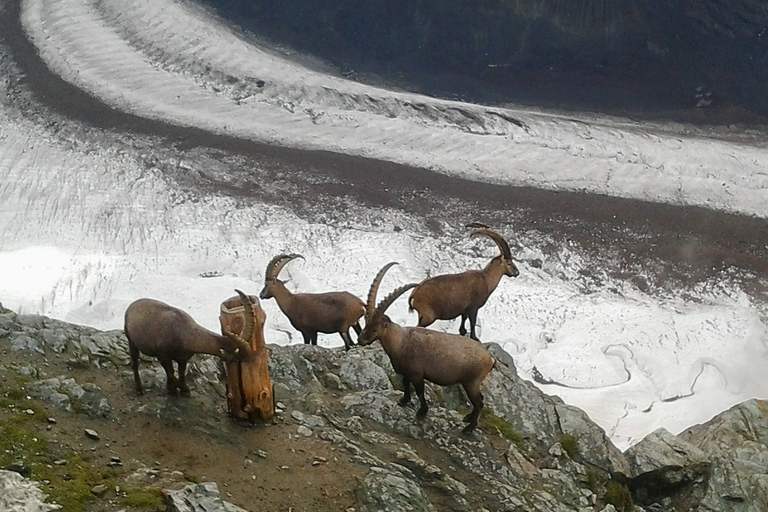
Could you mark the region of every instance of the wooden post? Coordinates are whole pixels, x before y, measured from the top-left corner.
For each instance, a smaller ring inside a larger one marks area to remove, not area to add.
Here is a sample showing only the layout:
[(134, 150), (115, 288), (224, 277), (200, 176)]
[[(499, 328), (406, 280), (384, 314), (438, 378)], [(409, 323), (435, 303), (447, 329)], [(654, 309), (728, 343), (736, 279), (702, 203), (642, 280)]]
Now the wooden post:
[[(229, 413), (236, 418), (243, 420), (266, 422), (271, 421), (274, 415), (275, 402), (268, 364), (269, 352), (265, 345), (263, 329), (266, 316), (256, 296), (249, 296), (254, 310), (254, 326), (253, 333), (249, 342), (251, 350), (247, 357), (239, 361), (225, 363), (228, 391), (227, 396)], [(221, 304), (220, 321), (222, 332), (241, 332), (244, 324), (245, 309), (239, 296), (228, 299)]]

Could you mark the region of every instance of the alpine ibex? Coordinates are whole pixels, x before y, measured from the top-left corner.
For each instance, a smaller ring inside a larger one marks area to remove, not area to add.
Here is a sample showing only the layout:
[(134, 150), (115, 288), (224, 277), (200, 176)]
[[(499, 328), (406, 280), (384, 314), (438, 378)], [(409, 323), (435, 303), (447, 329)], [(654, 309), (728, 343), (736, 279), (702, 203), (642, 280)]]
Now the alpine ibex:
[(419, 315), (418, 326), (425, 327), (439, 319), (448, 320), (461, 316), (459, 332), (462, 336), (466, 334), (465, 322), (469, 317), (470, 325), (470, 338), (479, 341), (475, 331), (476, 320), (478, 311), (486, 302), (497, 286), (502, 276), (515, 277), (519, 275), (519, 271), (513, 262), (509, 246), (503, 237), (485, 225), (471, 222), (467, 227), (476, 228), (469, 236), (483, 236), (492, 239), (497, 245), (501, 254), (495, 257), (481, 270), (470, 270), (456, 274), (439, 275), (425, 280), (414, 288), (409, 298), (410, 311), (416, 310)]
[(348, 329), (353, 328), (358, 336), (362, 330), (358, 320), (365, 314), (365, 305), (362, 300), (348, 292), (306, 293), (291, 293), (282, 281), (277, 278), (283, 267), (292, 260), (303, 256), (296, 254), (281, 254), (273, 258), (267, 266), (264, 287), (259, 295), (261, 299), (275, 298), (279, 307), (294, 328), (301, 332), (305, 344), (316, 345), (318, 332), (327, 333), (340, 333), (347, 351), (353, 343)]
[[(229, 360), (248, 357), (250, 350), (249, 340), (253, 332), (254, 324), (254, 310), (248, 297), (240, 291), (235, 290), (241, 297), (246, 308), (243, 332), (239, 335), (230, 332), (222, 336), (211, 331), (196, 323), (188, 313), (160, 301), (146, 298), (139, 299), (130, 304), (125, 313), (124, 331), (128, 340), (136, 391), (140, 394), (144, 392), (138, 370), (140, 353), (157, 358), (167, 374), (167, 390), (170, 395), (189, 394), (189, 388), (186, 383), (185, 376), (187, 362), (196, 353), (210, 354)], [(178, 364), (178, 379), (174, 374), (173, 360)]]
[(482, 345), (459, 335), (440, 332), (418, 327), (403, 327), (392, 322), (385, 313), (387, 309), (401, 294), (418, 285), (414, 283), (397, 288), (374, 308), (379, 285), (387, 270), (396, 263), (392, 262), (382, 268), (373, 281), (369, 292), (366, 313), (366, 325), (358, 339), (360, 346), (367, 346), (379, 339), (395, 371), (402, 376), (405, 392), (398, 405), (406, 406), (411, 400), (410, 385), (414, 386), (421, 405), (417, 413), (418, 418), (424, 417), (428, 410), (424, 390), (424, 380), (441, 385), (461, 384), (473, 406), (473, 410), (464, 419), (468, 424), (462, 432), (469, 433), (477, 426), (478, 418), (483, 407), (482, 382), (495, 365), (495, 359)]

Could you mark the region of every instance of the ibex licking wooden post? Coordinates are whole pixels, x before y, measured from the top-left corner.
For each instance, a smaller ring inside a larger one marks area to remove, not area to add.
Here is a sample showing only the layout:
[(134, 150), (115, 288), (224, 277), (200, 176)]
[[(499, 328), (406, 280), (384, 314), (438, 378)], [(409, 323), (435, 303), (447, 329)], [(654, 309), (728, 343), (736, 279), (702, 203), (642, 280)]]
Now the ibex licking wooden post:
[[(134, 374), (135, 388), (138, 393), (144, 392), (138, 370), (140, 353), (157, 358), (167, 374), (167, 389), (169, 394), (176, 395), (179, 391), (183, 394), (190, 394), (185, 377), (187, 361), (196, 353), (205, 353), (231, 360), (248, 357), (250, 348), (247, 340), (252, 336), (253, 322), (249, 316), (236, 334), (232, 330), (224, 331), (224, 335), (218, 335), (200, 325), (186, 312), (162, 302), (152, 299), (145, 298), (134, 301), (125, 312), (124, 330), (129, 343), (129, 351)], [(173, 361), (178, 364), (178, 378), (174, 374)]]

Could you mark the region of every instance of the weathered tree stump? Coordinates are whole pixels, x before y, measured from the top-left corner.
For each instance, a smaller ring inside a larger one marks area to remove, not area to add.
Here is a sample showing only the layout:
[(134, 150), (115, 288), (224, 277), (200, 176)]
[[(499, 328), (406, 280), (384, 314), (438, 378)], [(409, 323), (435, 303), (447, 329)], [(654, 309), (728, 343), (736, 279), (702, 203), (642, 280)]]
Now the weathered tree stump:
[[(249, 295), (254, 313), (254, 329), (249, 344), (251, 349), (249, 354), (239, 361), (225, 362), (227, 381), (227, 397), (229, 413), (237, 419), (248, 420), (252, 423), (270, 421), (274, 415), (275, 405), (274, 394), (268, 368), (269, 352), (265, 345), (263, 330), (266, 315), (261, 307), (257, 297)], [(245, 309), (240, 296), (228, 299), (221, 304), (220, 321), (222, 332), (241, 332), (244, 324)]]

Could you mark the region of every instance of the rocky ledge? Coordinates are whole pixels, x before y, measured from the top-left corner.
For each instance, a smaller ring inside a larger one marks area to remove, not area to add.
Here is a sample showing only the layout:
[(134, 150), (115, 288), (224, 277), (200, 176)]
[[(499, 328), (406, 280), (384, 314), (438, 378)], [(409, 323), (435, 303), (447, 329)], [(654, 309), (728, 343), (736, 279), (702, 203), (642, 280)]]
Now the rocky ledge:
[[(752, 399), (676, 436), (664, 430), (656, 431), (622, 454), (584, 412), (542, 392), (517, 375), (512, 358), (496, 344), (487, 344), (498, 363), (483, 385), (486, 407), (477, 432), (461, 435), (462, 418), (470, 406), (460, 387), (428, 386), (429, 413), (424, 421), (415, 420), (415, 408), (398, 406), (400, 383), (382, 349), (377, 345), (365, 348), (355, 347), (350, 351), (300, 345), (270, 347), (270, 369), (278, 402), (278, 414), (273, 425), (249, 427), (226, 418), (225, 385), (217, 359), (198, 355), (190, 366), (191, 398), (171, 400), (163, 395), (165, 374), (156, 362), (143, 363), (142, 376), (150, 398), (119, 413), (149, 416), (211, 436), (253, 428), (289, 427), (294, 435), (346, 453), (361, 472), (354, 486), (355, 511), (437, 510), (486, 511), (750, 511), (768, 511), (768, 403)], [(110, 393), (92, 382), (77, 382), (78, 370), (117, 373), (122, 388), (130, 389), (132, 379), (122, 331), (103, 332), (39, 316), (19, 315), (0, 306), (0, 353), (14, 356), (30, 364), (3, 363), (0, 372), (22, 376), (29, 399), (40, 401), (48, 408), (107, 422), (117, 416)], [(221, 499), (217, 486), (228, 482), (184, 482), (176, 477), (163, 486), (166, 511), (243, 510)], [(0, 503), (10, 510), (51, 510), (39, 498), (35, 483), (0, 470), (0, 488), (6, 489), (2, 496), (30, 496), (27, 509), (21, 502)], [(41, 355), (63, 361), (63, 374), (50, 376)], [(158, 477), (158, 469), (140, 468), (127, 478)], [(328, 462), (322, 457), (315, 458), (318, 465)]]

